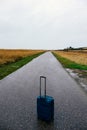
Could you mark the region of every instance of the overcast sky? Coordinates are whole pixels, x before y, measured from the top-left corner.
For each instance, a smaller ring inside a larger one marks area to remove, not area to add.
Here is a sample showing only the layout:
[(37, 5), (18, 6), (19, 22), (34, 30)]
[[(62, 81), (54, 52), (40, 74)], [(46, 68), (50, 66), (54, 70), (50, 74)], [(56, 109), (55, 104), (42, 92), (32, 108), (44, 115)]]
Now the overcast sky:
[(75, 47), (79, 47), (86, 46), (87, 48), (87, 0), (0, 0), (0, 48), (11, 48), (30, 49), (60, 49), (65, 48), (70, 46)]

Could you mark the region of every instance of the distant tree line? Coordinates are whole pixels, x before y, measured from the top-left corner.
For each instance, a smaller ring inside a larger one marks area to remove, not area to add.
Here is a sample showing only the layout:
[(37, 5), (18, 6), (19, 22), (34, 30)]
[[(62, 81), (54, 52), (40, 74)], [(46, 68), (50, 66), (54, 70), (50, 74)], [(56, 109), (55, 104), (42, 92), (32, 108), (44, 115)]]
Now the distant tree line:
[(66, 51), (75, 50), (83, 50), (85, 49), (81, 47), (79, 48), (74, 48), (70, 46), (70, 47), (65, 48), (62, 50)]

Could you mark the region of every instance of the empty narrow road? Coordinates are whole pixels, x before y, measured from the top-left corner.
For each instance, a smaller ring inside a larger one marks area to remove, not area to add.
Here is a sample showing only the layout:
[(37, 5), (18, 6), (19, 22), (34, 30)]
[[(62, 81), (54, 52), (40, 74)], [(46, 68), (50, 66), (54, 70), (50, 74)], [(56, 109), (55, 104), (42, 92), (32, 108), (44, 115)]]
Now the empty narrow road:
[[(24, 66), (20, 69), (11, 74), (2, 80), (0, 80), (0, 130), (87, 130), (87, 95), (80, 87), (69, 75), (64, 69), (61, 65), (56, 59), (50, 52), (47, 52), (32, 61), (28, 64)], [(39, 94), (39, 79), (40, 75), (46, 76), (47, 78), (47, 95), (54, 97), (55, 104), (55, 108), (54, 121), (48, 124), (43, 121), (39, 121), (37, 118), (36, 105), (37, 107), (36, 101), (37, 97)]]

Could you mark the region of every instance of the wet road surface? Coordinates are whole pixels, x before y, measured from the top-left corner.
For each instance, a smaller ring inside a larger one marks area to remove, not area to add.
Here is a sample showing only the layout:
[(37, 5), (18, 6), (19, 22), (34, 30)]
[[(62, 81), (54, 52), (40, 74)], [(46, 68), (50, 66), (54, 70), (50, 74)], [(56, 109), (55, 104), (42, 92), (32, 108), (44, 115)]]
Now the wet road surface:
[[(61, 65), (56, 59), (50, 52), (47, 52), (32, 61), (31, 62), (20, 69), (11, 74), (2, 80), (0, 82), (0, 130), (87, 130), (87, 96), (86, 94), (79, 86), (68, 74), (62, 67)], [(47, 94), (53, 97), (54, 97), (55, 103), (54, 117), (54, 121), (49, 123), (44, 122), (37, 119), (36, 104), (37, 106), (36, 101), (37, 97), (39, 94), (39, 79), (40, 75), (46, 76), (47, 78)]]

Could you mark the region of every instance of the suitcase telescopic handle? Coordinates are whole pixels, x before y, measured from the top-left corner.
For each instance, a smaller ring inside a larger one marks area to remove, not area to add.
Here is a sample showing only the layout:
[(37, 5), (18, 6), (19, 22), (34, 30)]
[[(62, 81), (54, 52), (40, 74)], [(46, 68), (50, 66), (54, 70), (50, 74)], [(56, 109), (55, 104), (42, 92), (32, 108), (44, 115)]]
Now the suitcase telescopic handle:
[(44, 80), (44, 86), (45, 84), (44, 89), (44, 95), (46, 98), (46, 77), (44, 76), (40, 76), (40, 98), (41, 96), (41, 82), (43, 78)]

